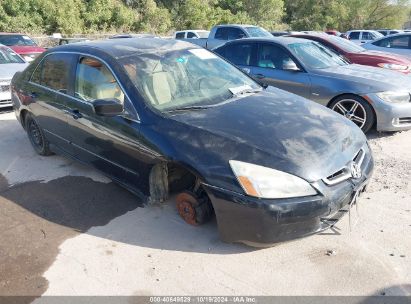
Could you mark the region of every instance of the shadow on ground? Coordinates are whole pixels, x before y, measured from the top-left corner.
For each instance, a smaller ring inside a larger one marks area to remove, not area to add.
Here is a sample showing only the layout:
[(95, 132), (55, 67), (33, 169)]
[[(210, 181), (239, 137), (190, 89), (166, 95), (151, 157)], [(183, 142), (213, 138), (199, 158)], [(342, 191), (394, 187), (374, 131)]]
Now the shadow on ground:
[[(169, 250), (209, 253), (229, 254), (252, 251), (252, 249), (242, 245), (225, 244), (220, 241), (215, 220), (203, 226), (193, 227), (186, 224), (178, 217), (173, 204), (141, 208), (135, 196), (113, 183), (101, 183), (85, 177), (66, 176), (44, 183), (39, 181), (27, 182), (7, 188), (5, 178), (0, 175), (0, 232), (0, 295), (41, 295), (47, 288), (47, 281), (41, 276), (54, 261), (59, 251), (59, 246), (67, 239), (82, 233), (86, 233), (100, 237), (137, 246)], [(102, 227), (114, 219), (118, 220), (117, 224), (110, 224), (108, 228)]]

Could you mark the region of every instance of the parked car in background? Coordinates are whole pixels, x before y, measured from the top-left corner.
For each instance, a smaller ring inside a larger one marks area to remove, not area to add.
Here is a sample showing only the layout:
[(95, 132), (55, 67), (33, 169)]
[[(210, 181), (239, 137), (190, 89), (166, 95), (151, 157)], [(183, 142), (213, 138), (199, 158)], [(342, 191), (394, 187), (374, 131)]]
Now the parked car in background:
[(11, 49), (3, 45), (0, 45), (0, 108), (10, 107), (12, 106), (11, 97), (10, 86), (11, 80), (15, 73), (24, 70), (28, 64), (17, 54)]
[(71, 44), (72, 43), (85, 42), (90, 41), (90, 39), (84, 38), (60, 38), (59, 41), (59, 45)]
[(316, 41), (326, 46), (342, 56), (352, 63), (371, 66), (384, 68), (400, 72), (406, 74), (411, 74), (411, 60), (406, 57), (385, 52), (369, 51), (364, 48), (363, 47), (343, 38), (322, 34), (297, 34), (295, 35), (290, 35), (290, 37), (309, 39), (309, 40)]
[(352, 30), (354, 31), (350, 31), (346, 32), (348, 39), (357, 44), (361, 44), (381, 38), (384, 36), (380, 33), (376, 31), (372, 30)]
[(153, 34), (146, 33), (134, 34), (126, 33), (122, 33), (124, 34), (116, 34), (109, 37), (109, 39), (115, 39), (132, 38), (159, 38), (159, 37)]
[(162, 202), (176, 191), (177, 211), (187, 223), (195, 225), (203, 223), (215, 213), (221, 238), (228, 242), (242, 242), (252, 245), (267, 245), (316, 233), (333, 225), (355, 202), (359, 194), (364, 191), (373, 171), (373, 158), (363, 133), (351, 122), (323, 107), (300, 97), (274, 88), (264, 89), (235, 67), (209, 51), (178, 40), (150, 38), (110, 40), (61, 46), (50, 50), (33, 63), (26, 71), (15, 76), (12, 83), (15, 112), (25, 130), (35, 151), (41, 155), (48, 155), (52, 152), (61, 152), (93, 166), (134, 192), (145, 202)]
[(407, 56), (407, 58), (411, 58), (411, 33), (400, 33), (402, 34), (397, 34), (385, 37), (382, 38), (363, 45), (363, 47), (368, 50), (381, 51)]
[(290, 35), (290, 32), (288, 31), (271, 31), (270, 33), (275, 37), (285, 36), (286, 35)]
[(384, 36), (387, 36), (395, 34), (402, 33), (403, 31), (404, 30), (399, 30), (383, 29), (379, 29), (381, 30), (376, 30)]
[(280, 37), (268, 39), (245, 39), (229, 42), (215, 51), (251, 75), (262, 84), (271, 85), (315, 101), (334, 110), (352, 121), (366, 133), (375, 125), (378, 131), (390, 131), (411, 129), (411, 104), (410, 100), (411, 84), (410, 77), (389, 70), (350, 63), (326, 47), (316, 42), (298, 38)]
[(37, 56), (47, 49), (40, 47), (28, 36), (24, 34), (8, 33), (0, 33), (0, 43), (9, 47), (15, 51), (15, 52), (23, 57), (25, 61), (30, 62), (34, 60)]
[(208, 49), (212, 49), (224, 44), (228, 41), (245, 38), (252, 37), (273, 37), (269, 32), (262, 28), (257, 26), (249, 25), (229, 24), (224, 25), (218, 25), (213, 27), (209, 34), (208, 38), (197, 38), (193, 39), (191, 38), (181, 39), (189, 42), (203, 47)]
[(183, 31), (176, 31), (174, 35), (174, 39), (207, 39), (210, 33), (210, 31), (204, 30), (187, 30)]
[(336, 30), (326, 30), (325, 32), (326, 34), (340, 37), (340, 36), (342, 33)]

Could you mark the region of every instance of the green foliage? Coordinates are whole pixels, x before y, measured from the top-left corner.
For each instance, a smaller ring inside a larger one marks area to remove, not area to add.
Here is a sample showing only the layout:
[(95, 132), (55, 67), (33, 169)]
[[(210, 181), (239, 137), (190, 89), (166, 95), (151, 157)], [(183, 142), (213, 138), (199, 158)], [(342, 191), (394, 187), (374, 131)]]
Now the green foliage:
[(403, 24), (409, 17), (409, 4), (408, 0), (401, 0), (397, 1), (387, 0), (285, 0), (286, 15), (284, 20), (293, 30), (322, 30), (330, 28), (334, 28), (343, 31), (352, 29), (393, 28), (401, 28)]
[(59, 32), (68, 35), (79, 33), (140, 32), (148, 32), (162, 34), (181, 29), (210, 29), (213, 25), (227, 23), (241, 23), (256, 24), (268, 29), (290, 28), (296, 30), (323, 30), (329, 28), (334, 28), (343, 31), (355, 28), (400, 28), (405, 21), (410, 18), (409, 0), (0, 0), (0, 31), (36, 33), (37, 34)]

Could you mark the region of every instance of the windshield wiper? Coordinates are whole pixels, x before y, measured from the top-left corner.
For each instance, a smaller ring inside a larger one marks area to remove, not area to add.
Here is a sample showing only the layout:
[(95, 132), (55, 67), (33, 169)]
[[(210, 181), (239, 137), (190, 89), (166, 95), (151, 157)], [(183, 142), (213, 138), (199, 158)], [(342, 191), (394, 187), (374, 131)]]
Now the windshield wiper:
[(198, 110), (206, 109), (212, 106), (185, 106), (187, 107), (183, 107), (175, 108), (165, 111), (169, 113), (174, 112), (186, 111), (197, 110)]

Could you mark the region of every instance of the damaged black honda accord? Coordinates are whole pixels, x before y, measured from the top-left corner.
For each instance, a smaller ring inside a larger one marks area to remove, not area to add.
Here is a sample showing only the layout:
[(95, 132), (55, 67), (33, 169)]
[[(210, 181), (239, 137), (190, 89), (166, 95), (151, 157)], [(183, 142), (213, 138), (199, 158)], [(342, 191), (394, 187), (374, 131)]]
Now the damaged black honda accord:
[(176, 193), (177, 211), (187, 223), (195, 225), (202, 224), (215, 214), (221, 238), (228, 242), (242, 242), (250, 245), (263, 246), (316, 233), (333, 225), (356, 201), (358, 195), (365, 189), (373, 170), (373, 158), (365, 137), (361, 130), (350, 121), (326, 108), (292, 94), (273, 88), (263, 88), (238, 69), (209, 51), (181, 41), (157, 39), (118, 39), (114, 40), (73, 44), (51, 49), (40, 56), (24, 72), (16, 74), (12, 82), (12, 99), (16, 115), (27, 133), (33, 148), (41, 155), (62, 153), (96, 168), (137, 195), (147, 203), (164, 202), (172, 193)]

